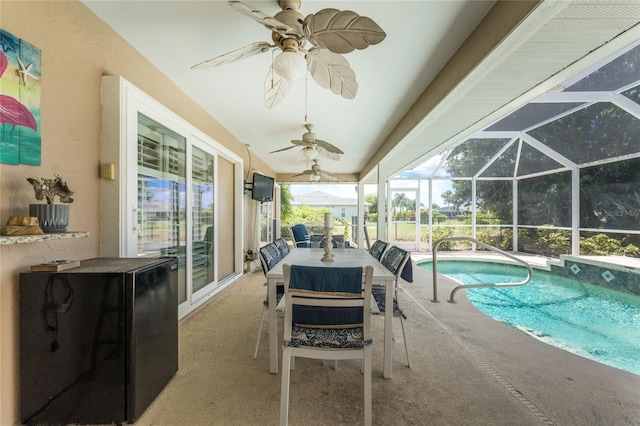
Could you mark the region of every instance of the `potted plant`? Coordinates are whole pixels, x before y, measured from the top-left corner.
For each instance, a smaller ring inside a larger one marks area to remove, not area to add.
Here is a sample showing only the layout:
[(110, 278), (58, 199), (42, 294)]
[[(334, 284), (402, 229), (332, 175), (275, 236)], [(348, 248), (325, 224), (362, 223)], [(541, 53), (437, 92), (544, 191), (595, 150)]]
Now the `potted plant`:
[[(56, 233), (65, 232), (68, 226), (69, 218), (69, 208), (68, 204), (75, 200), (71, 197), (74, 193), (70, 190), (66, 182), (58, 175), (54, 173), (54, 179), (34, 178), (27, 178), (27, 180), (34, 188), (36, 200), (46, 200), (48, 204), (29, 204), (29, 215), (38, 218), (39, 224), (44, 233)], [(56, 195), (62, 203), (66, 205), (54, 203)]]

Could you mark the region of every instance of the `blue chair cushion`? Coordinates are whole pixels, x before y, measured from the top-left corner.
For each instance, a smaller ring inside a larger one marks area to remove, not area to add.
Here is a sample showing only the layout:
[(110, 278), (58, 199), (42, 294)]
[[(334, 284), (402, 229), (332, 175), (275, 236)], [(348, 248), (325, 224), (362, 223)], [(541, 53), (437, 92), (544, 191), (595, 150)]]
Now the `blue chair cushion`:
[(289, 247), (287, 243), (284, 239), (285, 238), (278, 238), (275, 242), (276, 245), (281, 255), (281, 258), (287, 255), (290, 251)]
[(375, 259), (380, 260), (384, 252), (387, 247), (388, 243), (384, 242), (380, 240), (376, 240), (370, 249), (369, 252)]
[(362, 327), (363, 323), (363, 311), (362, 307), (323, 307), (294, 305), (292, 313), (292, 323), (296, 326), (314, 328), (349, 328)]
[[(312, 234), (309, 236), (310, 248), (324, 248), (325, 244), (325, 236), (322, 234)], [(345, 248), (345, 244), (344, 235), (332, 235), (331, 239), (333, 248), (338, 248), (342, 249)]]
[(313, 234), (309, 236), (309, 244), (311, 248), (323, 248), (324, 246), (324, 235), (320, 234)]
[[(284, 291), (285, 291), (283, 283), (277, 283), (276, 288), (276, 306), (279, 303), (284, 295)], [(267, 294), (263, 302), (265, 306), (268, 306), (268, 291)]]
[(399, 271), (398, 270), (404, 258), (407, 253), (408, 252), (396, 246), (392, 246), (384, 255), (381, 262), (390, 272), (397, 276)]
[[(372, 294), (375, 300), (379, 310), (382, 313), (386, 312), (386, 288), (382, 286), (372, 286)], [(400, 315), (405, 319), (407, 318), (403, 311), (400, 310), (396, 299), (394, 296), (393, 301), (393, 313), (396, 313)]]
[(259, 248), (260, 254), (264, 260), (268, 270), (271, 270), (281, 259), (280, 252), (277, 247), (274, 243), (271, 243)]
[(345, 248), (345, 242), (344, 235), (334, 235), (333, 234), (332, 239), (333, 248), (341, 248), (339, 249)]
[(291, 227), (295, 241), (297, 247), (309, 248), (309, 234), (307, 229), (304, 224), (298, 224)]
[(334, 293), (343, 294), (345, 293), (361, 295), (362, 291), (362, 281), (363, 271), (362, 267), (333, 268), (293, 265), (292, 264), (289, 287), (290, 289), (305, 290), (323, 293)]
[(401, 273), (401, 278), (406, 281), (410, 283), (414, 282), (413, 281), (413, 272), (411, 258), (409, 258), (403, 269)]
[[(292, 265), (290, 275), (289, 290), (303, 293), (305, 297), (313, 298), (314, 294), (319, 295), (362, 297), (362, 281), (363, 271), (362, 267), (333, 268)], [(292, 321), (294, 325), (316, 328), (345, 328), (362, 327), (363, 319), (363, 312), (362, 307), (327, 307), (303, 306), (293, 304)]]

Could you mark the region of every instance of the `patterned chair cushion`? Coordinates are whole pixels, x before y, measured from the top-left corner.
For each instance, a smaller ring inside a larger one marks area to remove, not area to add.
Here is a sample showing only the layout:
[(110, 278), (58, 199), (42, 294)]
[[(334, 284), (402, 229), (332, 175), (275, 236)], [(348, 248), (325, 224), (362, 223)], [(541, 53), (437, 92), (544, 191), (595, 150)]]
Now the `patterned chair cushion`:
[(311, 248), (320, 248), (324, 247), (324, 235), (320, 234), (311, 234), (309, 237), (309, 243)]
[[(281, 300), (284, 296), (285, 289), (284, 288), (284, 283), (277, 283), (276, 288), (276, 307), (280, 302)], [(266, 295), (263, 301), (263, 305), (268, 306), (268, 290)]]
[(400, 248), (396, 246), (393, 246), (387, 250), (382, 258), (381, 263), (392, 273), (397, 276), (402, 262), (407, 254), (407, 251)]
[(332, 238), (333, 248), (345, 248), (345, 242), (344, 235), (333, 235)]
[[(324, 243), (325, 239), (324, 235), (320, 234), (313, 234), (309, 236), (310, 248), (324, 248)], [(332, 235), (332, 248), (345, 248), (345, 244), (344, 235)]]
[(380, 260), (382, 256), (388, 245), (389, 244), (381, 240), (376, 240), (369, 250), (369, 252), (375, 259)]
[(271, 243), (259, 248), (260, 254), (263, 258), (264, 262), (267, 266), (267, 270), (271, 270), (281, 259), (281, 254), (277, 247), (274, 243)]
[(334, 348), (354, 348), (359, 349), (371, 344), (372, 340), (363, 341), (363, 328), (349, 328), (345, 329), (335, 328), (309, 328), (292, 326), (291, 342), (286, 342), (286, 346), (299, 347), (305, 346), (309, 347)]
[[(386, 310), (386, 288), (382, 286), (372, 286), (372, 294), (375, 300), (379, 310), (383, 314)], [(404, 319), (408, 319), (407, 318), (403, 311), (399, 308), (398, 303), (396, 298), (394, 296), (393, 301), (393, 313), (401, 315)]]
[(289, 245), (288, 244), (285, 240), (284, 238), (278, 238), (275, 242), (276, 245), (281, 255), (281, 258), (287, 255), (290, 251)]

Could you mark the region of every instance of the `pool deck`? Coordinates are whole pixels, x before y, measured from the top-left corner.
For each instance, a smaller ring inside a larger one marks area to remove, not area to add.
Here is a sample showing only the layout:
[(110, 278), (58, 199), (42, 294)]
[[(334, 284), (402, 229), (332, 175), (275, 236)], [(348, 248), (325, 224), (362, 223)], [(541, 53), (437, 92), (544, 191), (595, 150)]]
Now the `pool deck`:
[[(404, 284), (405, 292), (414, 302), (415, 308), (423, 304), (423, 311), (457, 341), (467, 354), (517, 398), (523, 398), (522, 403), (540, 417), (544, 424), (599, 425), (640, 425), (640, 376), (607, 366), (587, 359), (542, 342), (485, 315), (469, 302), (463, 289), (456, 294), (456, 304), (446, 302), (453, 287), (459, 284), (445, 276), (438, 276), (438, 296), (440, 303), (431, 303), (432, 289), (432, 271), (414, 268), (419, 274), (418, 281), (431, 283), (431, 288), (410, 284)], [(447, 258), (500, 261), (505, 261), (504, 257), (496, 254), (482, 253), (469, 253), (462, 256), (458, 253), (438, 253), (438, 260)], [(547, 270), (550, 263), (560, 264), (556, 261), (540, 256), (516, 255), (535, 267)], [(617, 259), (581, 256), (580, 261), (595, 261), (599, 262), (616, 260), (627, 269), (636, 259)], [(412, 253), (412, 259), (418, 263), (422, 260), (432, 260), (431, 253)], [(451, 374), (464, 374), (464, 368), (458, 372), (453, 366)], [(421, 275), (425, 272), (429, 274), (428, 278)]]
[[(583, 263), (608, 267), (612, 269), (617, 269), (640, 274), (640, 259), (621, 256), (582, 256), (564, 255), (559, 259), (552, 259), (542, 256), (522, 254), (516, 254), (515, 257), (527, 262), (533, 266), (545, 270), (549, 270), (550, 265), (563, 265), (565, 260), (575, 260)], [(512, 263), (517, 263), (497, 253), (483, 252), (439, 252), (437, 256), (439, 260), (449, 259), (464, 260), (485, 260), (497, 262)], [(412, 252), (412, 259), (417, 262), (428, 260), (432, 261), (432, 254), (423, 252)]]
[[(432, 272), (414, 265), (414, 283), (400, 282), (404, 290), (398, 297), (407, 316), (405, 323), (412, 368), (407, 368), (399, 320), (394, 319), (393, 378), (382, 379), (382, 315), (373, 317), (373, 421), (375, 425), (514, 426), (528, 425), (597, 426), (640, 425), (640, 376), (592, 361), (537, 340), (484, 314), (468, 301), (465, 290), (456, 293), (456, 304), (445, 302), (456, 282), (444, 276), (439, 280), (440, 303), (432, 303)], [(258, 270), (250, 273), (180, 323), (180, 367), (176, 376), (136, 424), (141, 425), (277, 425), (281, 375), (269, 374), (267, 335), (263, 332), (257, 360), (250, 360), (265, 291), (263, 273)], [(362, 423), (362, 377), (359, 363), (341, 361), (337, 370), (329, 363), (299, 359), (292, 374), (289, 425), (349, 425)], [(431, 259), (430, 253), (412, 253), (413, 260)], [(545, 258), (526, 256), (528, 261), (545, 265)]]

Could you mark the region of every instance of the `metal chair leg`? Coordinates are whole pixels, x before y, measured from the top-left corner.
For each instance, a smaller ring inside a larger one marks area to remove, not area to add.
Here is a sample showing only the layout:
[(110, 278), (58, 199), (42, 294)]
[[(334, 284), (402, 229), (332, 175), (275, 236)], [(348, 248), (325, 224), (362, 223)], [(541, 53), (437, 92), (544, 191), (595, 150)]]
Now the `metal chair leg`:
[(401, 325), (403, 336), (407, 361), (407, 367), (410, 368), (410, 362), (409, 355), (408, 346), (405, 333), (404, 322), (402, 315), (399, 315)]
[(260, 323), (257, 335), (254, 352), (253, 357), (254, 361), (257, 357), (257, 356), (263, 325), (267, 309), (266, 306), (263, 306)]

